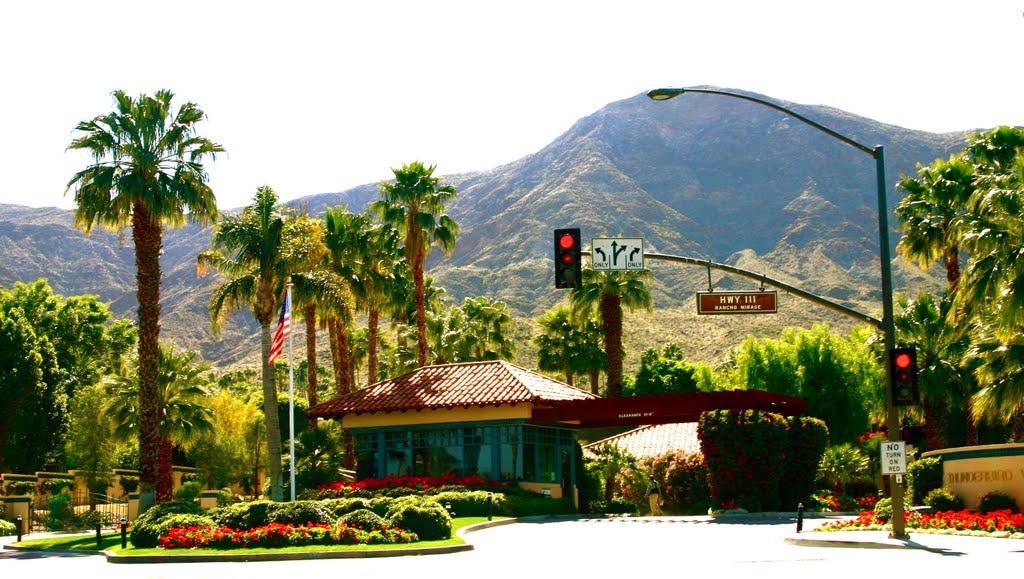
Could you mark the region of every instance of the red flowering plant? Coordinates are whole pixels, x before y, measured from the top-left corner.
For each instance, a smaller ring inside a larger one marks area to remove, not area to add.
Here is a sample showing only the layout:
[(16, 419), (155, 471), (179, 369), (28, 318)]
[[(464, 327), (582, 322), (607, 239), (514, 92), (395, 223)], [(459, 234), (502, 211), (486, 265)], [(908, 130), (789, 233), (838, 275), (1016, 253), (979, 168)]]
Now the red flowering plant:
[(246, 530), (197, 526), (172, 528), (160, 539), (160, 547), (167, 549), (213, 549), (226, 550), (252, 548), (277, 548), (293, 546), (320, 545), (401, 544), (419, 541), (416, 533), (383, 525), (378, 528), (368, 529), (342, 524), (334, 527), (324, 524), (289, 525), (277, 523)]
[[(1004, 536), (1024, 535), (1024, 514), (1013, 512), (1009, 510), (1001, 510), (988, 513), (977, 513), (966, 509), (958, 511), (941, 511), (930, 515), (916, 512), (904, 512), (906, 528), (994, 533)], [(855, 519), (824, 524), (819, 530), (830, 531), (866, 529), (875, 529), (884, 527), (885, 523), (877, 517), (874, 511), (864, 511)]]
[(368, 478), (355, 481), (340, 481), (320, 486), (317, 490), (335, 491), (346, 494), (355, 491), (380, 491), (392, 489), (403, 489), (414, 492), (421, 492), (453, 487), (461, 487), (472, 490), (487, 490), (504, 489), (506, 485), (496, 480), (483, 478), (478, 475), (458, 476), (451, 473), (447, 473), (439, 477), (409, 476), (400, 477), (391, 475), (381, 478)]

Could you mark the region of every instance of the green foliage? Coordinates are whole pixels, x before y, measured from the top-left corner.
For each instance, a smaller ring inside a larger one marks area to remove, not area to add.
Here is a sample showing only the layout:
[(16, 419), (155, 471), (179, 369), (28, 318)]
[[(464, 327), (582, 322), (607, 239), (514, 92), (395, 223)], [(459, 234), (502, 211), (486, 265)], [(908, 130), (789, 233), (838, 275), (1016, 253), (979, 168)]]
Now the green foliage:
[(701, 373), (701, 366), (694, 364), (690, 364), (684, 361), (679, 346), (675, 344), (670, 344), (665, 347), (660, 355), (653, 349), (646, 350), (641, 356), (641, 365), (633, 380), (628, 384), (628, 388), (624, 386), (624, 395), (630, 396), (660, 394), (693, 393), (699, 391), (699, 377)]
[(310, 523), (321, 523), (328, 524), (333, 522), (334, 518), (330, 511), (320, 502), (307, 500), (283, 503), (273, 503), (267, 510), (268, 522), (275, 523), (299, 525)]
[(738, 507), (751, 511), (774, 510), (778, 509), (778, 490), (787, 438), (787, 422), (785, 418), (777, 414), (751, 410), (719, 410), (702, 413), (698, 423), (698, 435), (709, 473), (712, 496), (719, 506)]
[(693, 515), (706, 513), (709, 508), (713, 506), (707, 468), (704, 462), (703, 454), (699, 452), (688, 453), (672, 451), (661, 455), (643, 460), (641, 465), (653, 474), (660, 484), (664, 510), (672, 513)]
[(364, 529), (376, 529), (387, 523), (386, 520), (381, 516), (366, 508), (352, 511), (345, 514), (338, 519), (337, 523)]
[(58, 493), (66, 489), (71, 489), (74, 485), (74, 480), (70, 478), (55, 478), (47, 480), (40, 485), (48, 492), (52, 494)]
[(846, 494), (846, 485), (864, 479), (870, 475), (870, 458), (861, 451), (859, 447), (845, 443), (827, 447), (821, 457), (818, 473), (831, 490), (838, 495)]
[(927, 493), (922, 503), (939, 511), (958, 511), (964, 509), (964, 504), (961, 498), (959, 497), (949, 489), (944, 487), (933, 489)]
[(367, 510), (371, 507), (369, 499), (363, 498), (330, 498), (320, 500), (320, 501), (330, 514), (336, 519), (340, 518), (349, 513), (359, 510)]
[(201, 482), (192, 480), (194, 481), (184, 482), (180, 487), (174, 490), (173, 495), (173, 499), (177, 501), (193, 501), (200, 497), (203, 487)]
[(978, 511), (982, 513), (988, 513), (999, 510), (1009, 510), (1013, 512), (1019, 512), (1019, 509), (1013, 497), (1001, 491), (992, 491), (981, 497), (978, 506)]
[(913, 504), (927, 504), (924, 498), (934, 490), (943, 487), (943, 478), (942, 461), (940, 457), (927, 457), (911, 462), (907, 467), (907, 492)]
[(117, 445), (113, 435), (114, 427), (106, 407), (107, 396), (102, 383), (81, 386), (70, 403), (70, 426), (68, 430), (65, 445), (68, 467), (84, 471), (86, 487), (92, 489), (110, 479), (102, 473), (110, 472)]
[(444, 491), (431, 496), (440, 505), (450, 504), (452, 509), (459, 517), (474, 516), (486, 516), (490, 514), (497, 514), (503, 511), (506, 498), (505, 494), (483, 491)]
[(736, 355), (737, 372), (746, 388), (801, 397), (809, 404), (806, 415), (825, 420), (833, 443), (852, 442), (870, 427), (870, 415), (880, 409), (881, 400), (877, 385), (882, 383), (881, 375), (882, 369), (869, 349), (866, 334), (855, 334), (847, 339), (832, 334), (827, 325), (817, 324), (812, 329), (786, 328), (778, 340), (749, 338), (742, 343)]
[(815, 489), (818, 466), (829, 442), (829, 433), (825, 422), (815, 417), (788, 417), (788, 433), (785, 454), (779, 487), (779, 495), (780, 505), (783, 510), (795, 509), (797, 504), (807, 501)]
[(75, 516), (75, 526), (82, 528), (92, 529), (97, 525), (104, 527), (110, 526), (113, 521), (111, 516), (108, 512), (97, 510), (89, 510)]
[(399, 504), (388, 514), (387, 521), (390, 526), (416, 533), (420, 539), (425, 541), (436, 540), (443, 540), (451, 538), (452, 528), (452, 521), (444, 507), (436, 503), (425, 503), (421, 505), (409, 504)]
[(13, 480), (15, 481), (8, 481), (5, 486), (5, 494), (10, 495), (22, 495), (35, 493), (36, 483), (32, 481)]
[(48, 505), (49, 509), (45, 527), (53, 531), (63, 530), (69, 527), (73, 521), (74, 515), (71, 494), (65, 490), (48, 498)]
[(586, 507), (586, 512), (597, 514), (622, 514), (635, 515), (638, 511), (638, 506), (635, 502), (621, 499), (614, 499), (611, 501), (606, 501), (602, 499), (597, 499), (588, 503)]
[(121, 475), (120, 478), (120, 483), (125, 493), (133, 493), (137, 491), (139, 486), (139, 477), (135, 476), (127, 475)]
[(130, 540), (136, 548), (151, 548), (157, 545), (162, 532), (167, 530), (160, 527), (162, 521), (173, 515), (186, 514), (198, 515), (201, 511), (199, 504), (192, 501), (185, 502), (181, 501), (172, 501), (159, 503), (151, 507), (139, 516), (133, 523), (131, 529)]
[(268, 512), (273, 503), (267, 500), (259, 500), (237, 503), (212, 509), (207, 514), (220, 526), (224, 526), (236, 529), (248, 529), (268, 524), (269, 520)]
[(10, 536), (17, 535), (18, 531), (17, 526), (12, 522), (0, 518), (0, 536)]
[[(892, 497), (883, 497), (877, 501), (874, 507), (875, 517), (884, 524), (892, 518), (893, 507), (892, 509)], [(913, 506), (910, 504), (906, 495), (904, 497), (904, 513)]]

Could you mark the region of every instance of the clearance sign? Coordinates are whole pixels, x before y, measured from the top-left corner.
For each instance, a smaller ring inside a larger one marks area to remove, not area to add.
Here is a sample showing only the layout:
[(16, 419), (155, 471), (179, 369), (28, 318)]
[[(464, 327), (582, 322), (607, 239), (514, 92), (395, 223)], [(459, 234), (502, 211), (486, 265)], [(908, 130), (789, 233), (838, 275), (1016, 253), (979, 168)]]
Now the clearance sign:
[(760, 314), (777, 312), (777, 291), (732, 292), (726, 291), (715, 291), (711, 292), (697, 292), (697, 314)]

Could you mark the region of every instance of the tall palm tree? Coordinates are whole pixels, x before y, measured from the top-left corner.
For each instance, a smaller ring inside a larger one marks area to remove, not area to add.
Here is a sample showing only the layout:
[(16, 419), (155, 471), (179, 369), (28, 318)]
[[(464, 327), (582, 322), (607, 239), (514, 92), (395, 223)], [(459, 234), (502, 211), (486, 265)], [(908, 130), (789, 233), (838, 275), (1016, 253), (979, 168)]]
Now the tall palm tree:
[[(156, 489), (158, 502), (164, 502), (173, 499), (172, 454), (175, 445), (187, 450), (193, 447), (200, 439), (203, 434), (211, 432), (213, 428), (212, 411), (203, 403), (209, 392), (206, 388), (210, 366), (198, 359), (198, 352), (177, 349), (171, 344), (162, 344), (158, 352), (158, 436), (157, 453), (158, 475)], [(124, 440), (136, 434), (139, 426), (137, 402), (139, 382), (136, 375), (124, 374), (115, 378), (109, 390), (109, 399), (107, 409), (116, 424), (115, 436)]]
[(967, 202), (974, 190), (974, 164), (962, 155), (952, 155), (948, 161), (937, 159), (929, 166), (918, 165), (918, 178), (904, 177), (896, 185), (907, 193), (895, 210), (902, 234), (896, 249), (908, 259), (917, 261), (924, 270), (934, 261), (941, 258), (946, 269), (947, 282), (951, 292), (955, 293), (960, 275), (960, 253), (963, 230), (955, 226), (958, 217), (966, 211)]
[(972, 344), (967, 356), (975, 361), (975, 374), (983, 387), (972, 397), (972, 409), (975, 419), (987, 418), (999, 423), (1013, 423), (1013, 441), (1024, 442), (1024, 332), (1018, 332), (1006, 338), (997, 336), (990, 325), (980, 322), (977, 326)]
[(215, 228), (211, 241), (212, 249), (198, 255), (198, 274), (205, 275), (211, 267), (220, 272), (226, 281), (212, 292), (209, 307), (212, 331), (217, 332), (229, 313), (247, 305), (261, 327), (261, 359), (269, 475), (272, 500), (279, 501), (283, 498), (280, 424), (278, 417), (276, 378), (274, 369), (268, 360), (272, 344), (272, 326), (282, 305), (285, 287), (295, 263), (304, 262), (301, 252), (288, 251), (285, 246), (293, 241), (286, 234), (286, 216), (277, 204), (278, 196), (269, 186), (263, 186), (257, 189), (253, 204), (244, 208), (240, 215), (224, 217)]
[(370, 209), (378, 215), (384, 223), (395, 225), (405, 242), (405, 257), (412, 270), (415, 290), (417, 331), (419, 348), (418, 359), (420, 366), (427, 365), (426, 313), (424, 281), (424, 265), (428, 250), (435, 245), (448, 254), (453, 253), (458, 233), (458, 224), (445, 213), (445, 205), (456, 197), (457, 191), (453, 186), (441, 184), (441, 178), (433, 176), (436, 166), (427, 167), (422, 163), (417, 161), (392, 170), (395, 180), (380, 183), (381, 199), (371, 204)]
[(205, 224), (216, 218), (216, 201), (202, 164), (205, 157), (224, 151), (222, 146), (196, 134), (197, 124), (206, 117), (201, 108), (188, 101), (172, 114), (173, 93), (161, 89), (152, 96), (144, 95), (133, 98), (121, 91), (114, 91), (115, 111), (78, 123), (76, 130), (83, 134), (73, 140), (68, 149), (91, 151), (95, 162), (74, 175), (66, 187), (75, 190), (75, 223), (88, 234), (96, 224), (116, 230), (131, 226), (136, 259), (139, 338), (138, 343), (139, 381), (140, 511), (147, 508), (155, 501), (157, 424), (157, 362), (160, 328), (160, 262), (163, 228), (182, 226), (187, 219)]
[(398, 231), (386, 223), (371, 228), (364, 237), (358, 266), (359, 284), (360, 291), (357, 296), (367, 312), (367, 371), (368, 383), (376, 383), (379, 378), (379, 324), (381, 312), (397, 296), (408, 292), (405, 287), (409, 278), (409, 272), (402, 254)]
[(350, 346), (348, 338), (355, 302), (354, 292), (363, 287), (359, 266), (363, 249), (367, 243), (367, 233), (370, 227), (369, 217), (364, 214), (352, 214), (343, 204), (333, 208), (327, 208), (325, 215), (325, 239), (332, 278), (335, 287), (331, 301), (333, 314), (328, 324), (335, 362), (336, 388), (339, 395), (351, 392), (354, 387), (354, 371), (350, 358)]
[(470, 298), (466, 297), (461, 308), (466, 317), (468, 336), (471, 340), (471, 355), (473, 360), (510, 360), (515, 357), (516, 347), (508, 334), (514, 329), (514, 320), (506, 311), (507, 307), (504, 302), (491, 300), (485, 297)]
[(894, 321), (899, 343), (914, 346), (917, 352), (918, 382), (921, 393), (921, 404), (925, 422), (925, 437), (928, 450), (935, 450), (948, 447), (948, 420), (950, 405), (964, 405), (973, 391), (973, 380), (963, 363), (969, 343), (968, 335), (960, 331), (949, 321), (948, 314), (953, 299), (948, 295), (938, 303), (929, 292), (921, 292), (915, 300), (902, 297), (898, 300)]
[(600, 316), (607, 362), (608, 396), (622, 396), (622, 372), (623, 358), (622, 335), (623, 306), (631, 311), (640, 308), (652, 311), (652, 299), (647, 283), (652, 275), (649, 269), (622, 271), (595, 271), (587, 266), (582, 272), (582, 285), (570, 291), (571, 308), (575, 316), (588, 316), (596, 309)]

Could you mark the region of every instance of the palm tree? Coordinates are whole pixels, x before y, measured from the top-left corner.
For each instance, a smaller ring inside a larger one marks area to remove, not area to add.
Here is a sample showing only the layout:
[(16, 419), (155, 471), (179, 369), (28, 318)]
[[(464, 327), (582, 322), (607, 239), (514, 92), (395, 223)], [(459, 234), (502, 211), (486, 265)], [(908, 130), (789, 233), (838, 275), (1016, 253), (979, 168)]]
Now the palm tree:
[(407, 293), (406, 288), (409, 272), (401, 252), (400, 240), (397, 230), (386, 223), (370, 229), (365, 236), (358, 266), (358, 274), (361, 282), (358, 298), (367, 311), (367, 379), (370, 384), (377, 382), (379, 377), (379, 323), (381, 311), (393, 301), (395, 296)]
[(274, 369), (268, 360), (272, 344), (271, 327), (283, 302), (285, 287), (295, 263), (305, 262), (300, 252), (293, 252), (285, 248), (292, 241), (286, 235), (286, 216), (277, 206), (278, 195), (268, 185), (257, 189), (253, 204), (245, 208), (240, 215), (223, 218), (214, 231), (211, 241), (212, 249), (198, 255), (198, 274), (205, 275), (211, 267), (217, 270), (225, 277), (225, 282), (213, 291), (209, 306), (212, 331), (217, 332), (229, 313), (247, 305), (261, 327), (261, 359), (268, 460), (272, 500), (279, 501), (283, 499), (280, 425), (278, 415), (276, 379)]
[(161, 89), (152, 96), (142, 95), (134, 99), (120, 91), (113, 92), (117, 110), (79, 123), (75, 129), (84, 135), (74, 139), (68, 149), (91, 151), (95, 162), (74, 175), (66, 187), (75, 190), (75, 224), (89, 234), (96, 223), (118, 231), (130, 224), (135, 251), (137, 273), (139, 389), (140, 507), (143, 511), (153, 503), (157, 471), (157, 362), (160, 328), (160, 261), (163, 227), (180, 227), (188, 219), (200, 223), (211, 222), (216, 216), (216, 201), (201, 162), (208, 154), (212, 160), (224, 147), (196, 134), (196, 126), (206, 115), (195, 103), (187, 102), (172, 115), (173, 92)]
[(514, 320), (506, 311), (507, 307), (504, 302), (494, 301), (484, 297), (466, 298), (460, 308), (466, 316), (467, 328), (467, 335), (471, 341), (471, 356), (473, 360), (510, 360), (514, 358), (516, 350), (515, 343), (509, 338), (508, 333), (514, 329)]
[(381, 199), (371, 204), (370, 209), (378, 215), (383, 222), (395, 226), (399, 231), (405, 243), (405, 257), (412, 270), (415, 290), (417, 331), (419, 348), (418, 359), (420, 367), (427, 364), (426, 314), (424, 280), (424, 265), (428, 249), (435, 245), (448, 254), (453, 253), (458, 233), (457, 223), (444, 213), (446, 203), (457, 196), (454, 186), (441, 184), (441, 179), (433, 176), (436, 166), (427, 167), (417, 161), (392, 170), (395, 180), (380, 183)]
[(949, 321), (948, 314), (953, 299), (948, 295), (939, 304), (929, 292), (922, 292), (913, 300), (902, 297), (898, 300), (894, 321), (899, 343), (914, 346), (917, 352), (918, 374), (918, 384), (921, 391), (921, 404), (925, 422), (925, 436), (928, 451), (949, 447), (948, 421), (950, 405), (964, 405), (973, 390), (971, 375), (962, 363), (969, 343), (969, 338)]
[(605, 354), (599, 343), (601, 334), (597, 323), (591, 315), (584, 318), (573, 316), (571, 310), (566, 306), (559, 306), (535, 319), (541, 331), (532, 338), (532, 343), (537, 346), (538, 368), (543, 371), (564, 373), (566, 384), (573, 385), (577, 372), (586, 372), (590, 374), (591, 392), (597, 394), (597, 378), (593, 375), (605, 367)]
[(335, 368), (336, 388), (339, 395), (351, 392), (354, 387), (354, 371), (350, 358), (349, 331), (352, 320), (355, 299), (354, 290), (362, 287), (362, 280), (359, 275), (359, 265), (362, 252), (367, 243), (367, 232), (370, 227), (369, 216), (362, 214), (352, 214), (344, 205), (326, 209), (325, 216), (325, 240), (328, 251), (328, 259), (334, 287), (330, 301), (332, 314), (328, 322)]
[(987, 418), (999, 423), (1011, 422), (1013, 426), (1013, 441), (1024, 442), (1024, 332), (1019, 332), (1007, 338), (1000, 338), (993, 332), (991, 326), (982, 322), (977, 324), (973, 342), (967, 356), (975, 362), (975, 374), (982, 386), (980, 390), (972, 397), (972, 411), (976, 420)]
[(924, 270), (934, 261), (941, 257), (945, 266), (948, 285), (951, 292), (955, 293), (960, 274), (960, 258), (962, 230), (955, 226), (957, 218), (965, 212), (968, 200), (974, 189), (974, 165), (962, 155), (953, 155), (947, 161), (936, 159), (931, 166), (925, 167), (918, 164), (918, 178), (903, 177), (897, 185), (907, 192), (897, 207), (896, 214), (903, 234), (896, 249), (908, 259), (917, 261)]
[(588, 267), (583, 269), (583, 277), (581, 286), (571, 290), (570, 297), (571, 306), (574, 316), (589, 316), (592, 311), (596, 309), (600, 316), (607, 361), (608, 396), (622, 396), (622, 369), (623, 359), (622, 336), (622, 308), (652, 310), (652, 301), (647, 282), (651, 277), (650, 270), (609, 271), (599, 272)]
[[(203, 434), (211, 432), (213, 428), (212, 413), (202, 400), (210, 394), (205, 387), (210, 366), (197, 359), (198, 352), (177, 349), (171, 344), (162, 344), (158, 352), (158, 436), (157, 453), (158, 475), (156, 486), (157, 500), (163, 502), (171, 500), (173, 488), (172, 467), (172, 452), (175, 445), (187, 450), (195, 445)], [(116, 424), (115, 436), (123, 440), (137, 434), (140, 421), (137, 404), (139, 383), (137, 377), (126, 373), (115, 378), (109, 391), (110, 396), (107, 409)]]

